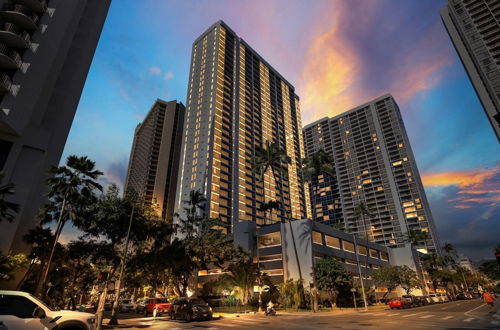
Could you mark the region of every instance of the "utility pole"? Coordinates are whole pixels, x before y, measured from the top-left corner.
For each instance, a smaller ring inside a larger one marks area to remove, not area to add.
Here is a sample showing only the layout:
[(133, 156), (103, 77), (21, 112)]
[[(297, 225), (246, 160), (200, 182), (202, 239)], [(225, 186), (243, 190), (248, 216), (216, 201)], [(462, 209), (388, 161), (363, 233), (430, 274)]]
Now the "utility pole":
[(135, 207), (135, 203), (133, 203), (129, 221), (128, 229), (126, 237), (125, 247), (124, 254), (121, 260), (120, 270), (118, 282), (117, 286), (115, 289), (115, 298), (112, 309), (112, 314), (108, 323), (110, 325), (118, 325), (118, 321), (117, 317), (119, 300), (124, 271), (127, 258), (129, 241), (131, 228)]

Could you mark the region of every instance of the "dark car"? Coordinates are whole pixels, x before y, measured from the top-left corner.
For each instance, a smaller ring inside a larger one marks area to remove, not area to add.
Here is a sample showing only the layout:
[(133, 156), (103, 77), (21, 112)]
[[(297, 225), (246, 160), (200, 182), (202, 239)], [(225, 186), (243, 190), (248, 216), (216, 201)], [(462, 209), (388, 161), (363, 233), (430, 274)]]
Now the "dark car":
[(413, 305), (416, 306), (421, 306), (428, 305), (429, 303), (425, 296), (413, 296)]
[(204, 300), (196, 298), (179, 298), (174, 300), (171, 307), (170, 312), (170, 316), (172, 320), (179, 319), (183, 319), (189, 322), (196, 319), (197, 320), (201, 319), (210, 320), (212, 319), (212, 310)]

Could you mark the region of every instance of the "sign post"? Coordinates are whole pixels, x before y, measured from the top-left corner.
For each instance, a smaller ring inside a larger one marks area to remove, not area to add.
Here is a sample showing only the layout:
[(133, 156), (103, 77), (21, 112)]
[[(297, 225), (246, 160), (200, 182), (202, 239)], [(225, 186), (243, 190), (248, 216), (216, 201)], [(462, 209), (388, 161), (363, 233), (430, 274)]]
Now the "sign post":
[(357, 292), (356, 288), (351, 288), (350, 291), (352, 292), (353, 296), (354, 307), (356, 311), (358, 310), (357, 307), (357, 305), (355, 296), (356, 290)]

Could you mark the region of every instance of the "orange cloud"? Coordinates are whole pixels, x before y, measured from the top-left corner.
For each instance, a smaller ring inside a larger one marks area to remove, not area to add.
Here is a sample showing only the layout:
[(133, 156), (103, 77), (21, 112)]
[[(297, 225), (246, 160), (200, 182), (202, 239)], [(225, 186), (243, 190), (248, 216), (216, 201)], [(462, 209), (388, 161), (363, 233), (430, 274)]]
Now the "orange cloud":
[(429, 187), (450, 186), (452, 185), (460, 188), (455, 198), (450, 199), (449, 202), (456, 203), (453, 207), (460, 209), (466, 209), (471, 208), (478, 203), (488, 203), (491, 207), (495, 207), (500, 204), (500, 184), (496, 178), (500, 173), (500, 164), (490, 169), (483, 168), (459, 172), (453, 172), (426, 174), (422, 174), (422, 179), (425, 186)]
[(480, 185), (482, 183), (486, 180), (492, 177), (500, 172), (500, 165), (490, 169), (477, 169), (466, 171), (462, 171), (438, 173), (425, 173), (422, 175), (422, 179), (424, 186), (430, 187), (435, 186), (444, 186), (455, 185), (462, 188)]

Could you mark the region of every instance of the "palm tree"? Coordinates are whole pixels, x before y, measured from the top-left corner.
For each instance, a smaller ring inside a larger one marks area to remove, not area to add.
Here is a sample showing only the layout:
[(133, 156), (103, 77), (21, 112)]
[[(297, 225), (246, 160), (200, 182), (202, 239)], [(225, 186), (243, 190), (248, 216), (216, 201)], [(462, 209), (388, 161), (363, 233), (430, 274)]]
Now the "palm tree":
[(368, 228), (366, 222), (366, 218), (364, 217), (370, 217), (374, 214), (372, 210), (368, 208), (368, 206), (364, 203), (366, 202), (361, 201), (355, 206), (354, 211), (354, 217), (357, 219), (361, 218), (361, 220), (362, 220), (367, 241), (371, 241), (370, 240), (368, 233)]
[(279, 202), (277, 201), (268, 201), (270, 202), (261, 203), (258, 209), (258, 211), (263, 212), (264, 214), (264, 224), (266, 224), (267, 217), (267, 213), (269, 210), (270, 214), (270, 218), (269, 216), (270, 223), (272, 223), (272, 211), (275, 210), (277, 211), (281, 209), (281, 206)]
[(412, 244), (418, 246), (424, 245), (426, 248), (426, 250), (428, 250), (427, 243), (427, 241), (431, 239), (431, 237), (428, 232), (427, 232), (420, 230), (409, 230), (406, 235), (404, 241)]
[[(284, 199), (283, 184), (281, 178), (287, 176), (287, 170), (286, 165), (291, 162), (290, 156), (286, 155), (286, 152), (278, 148), (274, 142), (272, 143), (266, 140), (266, 146), (256, 149), (253, 170), (259, 174), (259, 178), (264, 184), (264, 177), (266, 172), (270, 169), (273, 175), (276, 184), (278, 185), (282, 215), (282, 219), (288, 220), (298, 269), (300, 279), (302, 282), (302, 275), (295, 239), (291, 222), (292, 217), (285, 205)], [(280, 180), (278, 180), (278, 173), (280, 176)]]
[[(13, 195), (15, 191), (15, 186), (12, 182), (8, 184), (2, 185), (0, 187), (0, 223), (4, 220), (8, 222), (12, 222), (15, 216), (11, 213), (17, 213), (19, 210), (19, 205), (5, 200), (5, 195)], [(0, 184), (5, 176), (5, 172), (0, 172)]]
[(313, 219), (316, 219), (316, 200), (318, 184), (313, 186), (313, 179), (318, 177), (322, 174), (326, 174), (332, 177), (336, 176), (335, 175), (335, 169), (333, 165), (334, 161), (332, 155), (320, 149), (319, 151), (306, 158), (304, 162), (305, 164), (303, 171), (304, 179), (309, 181), (311, 185), (312, 195), (313, 215)]
[(197, 228), (200, 224), (199, 223), (203, 217), (198, 215), (198, 211), (202, 212), (205, 210), (206, 202), (207, 201), (203, 194), (198, 190), (191, 190), (189, 195), (189, 199), (182, 202), (188, 206), (184, 208), (187, 215), (187, 220), (179, 219), (181, 224), (181, 230), (189, 239), (193, 235)]
[(95, 190), (102, 191), (102, 186), (96, 181), (103, 173), (95, 168), (95, 162), (85, 156), (79, 157), (75, 155), (69, 155), (66, 161), (66, 165), (57, 167), (53, 166), (48, 170), (51, 176), (47, 181), (49, 188), (48, 198), (50, 202), (44, 209), (42, 216), (42, 222), (48, 223), (53, 221), (57, 216), (57, 223), (54, 240), (51, 252), (41, 279), (35, 291), (35, 295), (40, 296), (44, 289), (56, 246), (64, 226), (67, 221), (71, 221), (78, 226), (77, 221), (82, 220), (77, 216), (78, 210), (95, 202)]
[(241, 290), (242, 298), (242, 303), (246, 305), (253, 287), (259, 275), (258, 267), (253, 261), (251, 257), (247, 255), (242, 255), (234, 261), (230, 263), (226, 270), (229, 272), (223, 275), (221, 281), (225, 282), (232, 287), (236, 287)]
[(450, 263), (454, 263), (456, 257), (458, 257), (457, 251), (454, 246), (450, 243), (445, 243), (442, 248), (442, 250), (445, 256), (446, 261)]

